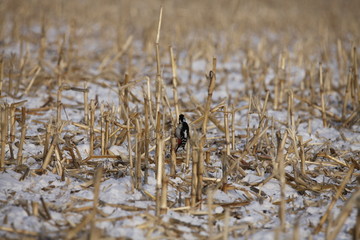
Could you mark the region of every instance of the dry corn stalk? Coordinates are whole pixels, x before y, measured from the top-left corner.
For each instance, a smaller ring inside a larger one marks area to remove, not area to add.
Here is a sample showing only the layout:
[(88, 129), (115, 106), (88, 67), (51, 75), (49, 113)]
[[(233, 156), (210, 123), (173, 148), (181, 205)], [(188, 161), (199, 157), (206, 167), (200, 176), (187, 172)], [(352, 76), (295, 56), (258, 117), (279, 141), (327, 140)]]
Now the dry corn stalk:
[(350, 180), (354, 170), (354, 165), (351, 165), (346, 175), (341, 184), (337, 190), (335, 196), (333, 196), (332, 200), (329, 205), (325, 213), (321, 218), (318, 224), (314, 230), (313, 231), (314, 234), (318, 234), (321, 230), (323, 225), (329, 216), (333, 207), (335, 206), (335, 204), (341, 195), (349, 180)]
[(213, 91), (214, 93), (216, 79), (216, 75), (214, 71), (210, 71), (209, 74), (209, 76), (206, 76), (209, 82), (208, 93), (208, 94), (204, 111), (204, 117), (202, 129), (203, 129), (203, 134), (202, 147), (205, 145), (207, 129), (207, 125), (210, 112), (209, 113), (212, 99)]
[(276, 136), (277, 138), (278, 146), (277, 151), (276, 162), (278, 165), (278, 171), (280, 182), (281, 200), (279, 208), (280, 226), (281, 230), (285, 232), (286, 226), (286, 221), (285, 214), (286, 210), (285, 201), (285, 169), (284, 160), (285, 162), (284, 156), (285, 144), (287, 137), (288, 132), (286, 130), (284, 134), (281, 138), (280, 132), (277, 132)]

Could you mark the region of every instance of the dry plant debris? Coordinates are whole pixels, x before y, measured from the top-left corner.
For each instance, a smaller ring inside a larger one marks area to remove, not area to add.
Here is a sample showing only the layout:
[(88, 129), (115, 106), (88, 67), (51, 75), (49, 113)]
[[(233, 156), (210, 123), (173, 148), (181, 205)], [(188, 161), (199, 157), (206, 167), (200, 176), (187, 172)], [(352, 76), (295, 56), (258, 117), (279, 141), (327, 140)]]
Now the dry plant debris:
[[(91, 0), (85, 1), (1, 0), (0, 8), (0, 237), (7, 239), (286, 239), (360, 239), (360, 121), (359, 40), (360, 34), (359, 1), (292, 0), (256, 1), (139, 1)], [(174, 134), (179, 114), (184, 114), (190, 126), (190, 138), (185, 148), (175, 152), (176, 144)]]

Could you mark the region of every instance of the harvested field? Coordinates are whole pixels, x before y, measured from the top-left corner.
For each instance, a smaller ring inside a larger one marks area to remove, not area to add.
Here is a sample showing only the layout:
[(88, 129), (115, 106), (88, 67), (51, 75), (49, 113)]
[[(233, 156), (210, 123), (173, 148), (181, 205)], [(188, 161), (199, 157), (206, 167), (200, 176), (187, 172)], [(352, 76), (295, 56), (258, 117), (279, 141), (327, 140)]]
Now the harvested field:
[[(5, 239), (360, 239), (360, 82), (359, 78), (360, 2), (355, 0), (341, 1), (317, 0), (191, 1), (55, 0), (0, 0), (0, 238)], [(176, 150), (179, 140), (175, 136), (180, 113), (184, 115), (190, 128), (190, 136), (184, 148)]]

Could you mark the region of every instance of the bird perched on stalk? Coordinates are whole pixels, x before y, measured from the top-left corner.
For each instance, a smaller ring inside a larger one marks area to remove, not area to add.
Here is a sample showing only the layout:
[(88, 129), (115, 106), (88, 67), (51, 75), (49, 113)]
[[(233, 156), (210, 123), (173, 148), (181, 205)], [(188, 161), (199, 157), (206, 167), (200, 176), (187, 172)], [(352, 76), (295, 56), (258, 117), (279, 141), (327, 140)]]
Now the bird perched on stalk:
[(181, 146), (185, 151), (185, 146), (187, 141), (190, 137), (189, 132), (189, 127), (185, 119), (185, 115), (181, 114), (179, 116), (179, 123), (177, 127), (175, 132), (175, 136), (177, 139), (177, 147), (175, 151), (176, 152)]

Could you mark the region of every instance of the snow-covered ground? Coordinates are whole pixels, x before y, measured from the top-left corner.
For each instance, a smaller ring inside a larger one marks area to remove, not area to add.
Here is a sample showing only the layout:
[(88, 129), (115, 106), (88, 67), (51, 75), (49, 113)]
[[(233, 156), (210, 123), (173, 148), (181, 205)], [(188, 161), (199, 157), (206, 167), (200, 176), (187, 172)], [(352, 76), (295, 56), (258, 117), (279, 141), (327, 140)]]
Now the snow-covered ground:
[[(38, 135), (42, 124), (33, 123), (35, 119), (43, 121), (55, 116), (56, 109), (46, 111), (41, 116), (29, 115), (28, 120), (27, 138), (24, 148), (24, 162), (31, 170), (24, 180), (20, 180), (24, 172), (13, 164), (8, 164), (0, 176), (0, 210), (2, 226), (15, 231), (27, 231), (28, 235), (48, 237), (66, 237), (67, 230), (79, 224), (92, 206), (93, 194), (92, 186), (83, 184), (94, 177), (87, 175), (90, 166), (84, 165), (77, 169), (66, 170), (64, 182), (58, 174), (49, 171), (42, 175), (37, 175), (34, 170), (40, 168), (42, 163), (36, 156), (42, 153), (43, 149), (37, 138), (30, 138)], [(189, 239), (204, 238), (209, 234), (208, 215), (199, 213), (207, 211), (205, 190), (201, 207), (191, 212), (184, 212), (176, 209), (184, 206), (184, 199), (190, 196), (190, 185), (183, 182), (191, 177), (191, 163), (188, 170), (181, 165), (176, 167), (177, 177), (169, 179), (168, 200), (172, 204), (167, 213), (158, 218), (154, 217), (155, 213), (155, 203), (147, 193), (155, 197), (155, 182), (154, 164), (150, 165), (150, 175), (148, 181), (140, 191), (133, 188), (128, 166), (119, 164), (122, 168), (116, 168), (117, 160), (104, 158), (95, 160), (109, 169), (117, 169), (122, 173), (106, 172), (100, 186), (100, 200), (99, 209), (101, 213), (97, 215), (96, 227), (101, 229), (103, 235), (113, 237), (127, 237), (135, 239), (172, 237)], [(320, 116), (311, 116), (307, 113), (295, 112), (295, 121), (301, 121), (296, 130), (297, 134), (303, 137), (304, 142), (309, 141), (307, 157), (332, 147), (338, 156), (334, 157), (345, 164), (346, 168), (333, 161), (319, 157), (306, 165), (309, 177), (318, 184), (332, 184), (332, 188), (316, 191), (305, 190), (301, 192), (287, 184), (285, 190), (286, 202), (286, 233), (281, 235), (283, 239), (291, 238), (296, 224), (299, 228), (298, 233), (301, 239), (311, 236), (315, 239), (325, 239), (325, 232), (312, 236), (312, 231), (326, 211), (338, 186), (349, 169), (349, 158), (359, 159), (360, 140), (359, 135), (360, 128), (357, 124), (350, 128), (324, 128)], [(232, 186), (229, 190), (215, 189), (213, 193), (214, 207), (213, 214), (217, 216), (224, 214), (227, 203), (230, 209), (229, 227), (233, 229), (229, 237), (235, 239), (239, 236), (254, 239), (273, 239), (280, 224), (279, 216), (280, 184), (276, 178), (272, 178), (264, 184), (256, 185), (271, 175), (252, 155), (246, 154), (242, 160), (248, 163), (251, 167), (245, 171), (247, 176), (228, 176), (228, 184)], [(61, 117), (68, 123), (64, 130), (78, 131), (73, 141), (79, 141), (77, 146), (84, 160), (88, 154), (88, 132), (76, 127), (70, 122), (82, 122), (83, 109), (66, 108)], [(111, 87), (102, 87), (93, 83), (89, 84), (89, 100), (98, 97), (98, 102), (111, 107), (118, 105), (118, 99), (115, 83), (99, 79)], [(242, 80), (233, 73), (226, 81), (228, 87), (220, 86), (215, 90), (214, 102), (218, 102), (223, 98), (241, 91)], [(342, 199), (337, 200), (332, 212), (332, 216), (335, 220), (346, 201), (353, 193), (357, 185), (356, 178), (360, 173), (356, 168), (348, 183)], [(273, 123), (275, 129), (286, 129), (281, 123), (287, 121), (287, 109), (274, 111), (270, 109), (265, 113)], [(236, 135), (246, 134), (248, 108), (236, 112)], [(357, 211), (354, 209), (346, 221), (337, 239), (350, 239), (349, 231), (354, 227)], [(211, 153), (211, 162), (205, 166), (213, 169), (211, 176), (218, 179), (222, 179), (221, 160), (216, 154)], [(24, 105), (29, 108), (38, 108), (47, 100), (43, 96), (22, 98), (29, 101)], [(74, 94), (70, 91), (63, 94), (69, 97), (62, 100), (64, 104), (83, 103), (83, 94)], [(128, 157), (127, 142), (119, 146), (113, 146), (110, 150), (116, 154)], [(213, 232), (217, 234), (224, 230), (224, 219), (220, 217), (213, 223)], [(248, 139), (237, 138), (235, 150), (242, 152)], [(250, 127), (258, 128), (259, 123), (258, 114), (250, 114)], [(24, 235), (9, 231), (0, 231), (2, 237), (15, 238)], [(207, 93), (205, 88), (194, 95), (200, 103)], [(194, 70), (203, 71), (205, 67), (204, 61), (194, 63)], [(46, 204), (51, 218), (45, 217), (40, 197)], [(212, 129), (209, 138), (223, 136), (216, 129)], [(290, 163), (286, 168), (286, 172), (293, 177), (295, 171)], [(184, 95), (186, 80), (178, 88), (180, 95)], [(131, 89), (141, 99), (141, 86)], [(235, 102), (235, 108), (249, 104), (245, 101)], [(208, 147), (223, 148), (217, 142)], [(338, 178), (334, 179), (331, 172), (338, 171)], [(8, 97), (2, 100), (12, 104), (12, 99)], [(186, 114), (192, 120), (195, 116), (191, 112)], [(318, 162), (328, 162), (330, 166), (318, 164)], [(238, 202), (244, 202), (242, 206), (231, 205)], [(182, 198), (179, 199), (180, 186), (182, 186)], [(41, 213), (33, 214), (37, 207)], [(170, 169), (166, 163), (166, 173)], [(94, 154), (100, 154), (99, 148)], [(9, 152), (5, 155), (9, 158)]]
[[(185, 204), (191, 196), (191, 182), (192, 162), (188, 167), (183, 163), (177, 163), (175, 178), (169, 177), (167, 196), (168, 210), (158, 218), (156, 215), (156, 201), (155, 150), (151, 150), (148, 181), (135, 190), (128, 159), (130, 154), (136, 159), (136, 152), (129, 153), (127, 139), (119, 144), (109, 143), (109, 154), (119, 155), (117, 159), (110, 156), (83, 161), (89, 156), (89, 131), (84, 124), (84, 96), (82, 92), (71, 90), (63, 90), (61, 117), (64, 127), (59, 137), (58, 146), (62, 153), (62, 164), (65, 174), (59, 174), (58, 161), (53, 156), (45, 174), (38, 174), (43, 163), (44, 140), (47, 124), (56, 122), (57, 81), (44, 85), (37, 83), (29, 93), (21, 97), (2, 94), (1, 105), (27, 100), (24, 106), (29, 110), (26, 121), (27, 129), (23, 155), (24, 165), (18, 167), (11, 155), (9, 145), (6, 145), (6, 166), (0, 173), (0, 238), (17, 239), (28, 237), (44, 239), (86, 238), (95, 227), (99, 233), (98, 237), (142, 239), (186, 239), (227, 238), (223, 234), (227, 228), (229, 239), (308, 239), (324, 239), (338, 224), (338, 217), (345, 212), (345, 206), (352, 195), (359, 192), (360, 127), (359, 121), (344, 127), (341, 122), (343, 98), (339, 91), (325, 92), (326, 111), (338, 117), (328, 117), (328, 126), (324, 127), (321, 111), (303, 102), (300, 98), (310, 98), (310, 92), (301, 88), (308, 68), (291, 59), (285, 69), (287, 80), (286, 87), (294, 92), (294, 133), (297, 140), (302, 136), (305, 160), (305, 174), (300, 173), (301, 160), (298, 155), (300, 148), (294, 146), (290, 135), (285, 142), (285, 232), (280, 231), (280, 216), (281, 187), (275, 161), (277, 154), (276, 131), (282, 135), (292, 127), (289, 123), (287, 90), (278, 109), (274, 108), (276, 68), (270, 64), (265, 67), (255, 59), (250, 59), (247, 53), (240, 51), (222, 63), (222, 56), (218, 56), (216, 76), (217, 80), (211, 108), (221, 103), (227, 104), (229, 111), (236, 109), (234, 127), (235, 141), (229, 162), (236, 161), (244, 170), (244, 176), (235, 170), (229, 172), (226, 182), (214, 183), (221, 180), (224, 166), (220, 152), (224, 150), (224, 133), (210, 121), (208, 127), (206, 149), (211, 151), (210, 162), (205, 164), (202, 200), (196, 208), (190, 208)], [(119, 76), (123, 66), (116, 61), (106, 73), (99, 68), (104, 59), (84, 60), (96, 56), (95, 51), (108, 47), (105, 43), (88, 39), (78, 46), (80, 64), (68, 63), (82, 79), (74, 82), (75, 76), (69, 74), (70, 81), (63, 80), (68, 87), (84, 88), (86, 82), (89, 89), (89, 100), (96, 99), (98, 106), (96, 111), (95, 128), (100, 130), (101, 111), (111, 112), (116, 123), (126, 125), (123, 115), (118, 83), (113, 76)], [(178, 92), (182, 103), (181, 107), (190, 125), (191, 136), (196, 135), (201, 124), (196, 120), (202, 115), (199, 106), (205, 106), (208, 83), (204, 75), (211, 69), (211, 61), (201, 56), (193, 60), (190, 73), (187, 52), (179, 52), (178, 67)], [(129, 107), (144, 128), (144, 100), (149, 78), (153, 109), (155, 103), (156, 65), (144, 56), (134, 54), (132, 84), (129, 90)], [(168, 57), (163, 56), (161, 70), (164, 81), (164, 92), (170, 101), (170, 108), (164, 103), (161, 108), (168, 122), (177, 119), (173, 103), (172, 75)], [(48, 64), (42, 65), (41, 75), (55, 79), (57, 40), (66, 30), (48, 28), (49, 45), (46, 60)], [(97, 167), (105, 168), (100, 186), (98, 210), (92, 221), (85, 223), (93, 208), (94, 192), (93, 179)], [(358, 212), (354, 205), (336, 239), (351, 239)], [(70, 139), (80, 154), (80, 166), (71, 164), (72, 155), (66, 149), (66, 139)], [(252, 78), (263, 78), (264, 86), (249, 87), (250, 80), (245, 78), (242, 69), (248, 68)], [(336, 201), (320, 233), (314, 231), (336, 196)], [(3, 54), (8, 59), (11, 53), (20, 54), (19, 43), (9, 44)], [(17, 121), (13, 149), (16, 158), (21, 129)], [(319, 107), (319, 83), (314, 83), (315, 98), (309, 101)], [(324, 63), (324, 67), (336, 78), (338, 65)], [(165, 174), (170, 174), (168, 141), (164, 153), (166, 157)], [(155, 127), (150, 123), (150, 148), (155, 146)], [(223, 113), (220, 109), (211, 115), (223, 126)], [(354, 171), (338, 196), (337, 192), (352, 167)], [(142, 42), (133, 41), (133, 51), (137, 53), (142, 51)], [(267, 127), (265, 134), (249, 147), (252, 138)], [(37, 55), (37, 46), (29, 45), (30, 58)], [(269, 90), (269, 100), (263, 116), (262, 111), (266, 94)], [(210, 193), (213, 199), (212, 210), (208, 209), (207, 201)], [(101, 155), (101, 150), (96, 139), (95, 157)], [(131, 144), (135, 146), (136, 131), (131, 131)], [(163, 131), (164, 138), (172, 136), (172, 129)], [(355, 111), (354, 106), (349, 106), (346, 118)], [(66, 72), (67, 67), (65, 59), (61, 71)], [(184, 157), (186, 153), (180, 150), (177, 156)], [(40, 33), (40, 27), (31, 30)], [(109, 54), (110, 60), (116, 54)], [(98, 139), (101, 133), (95, 132)]]

